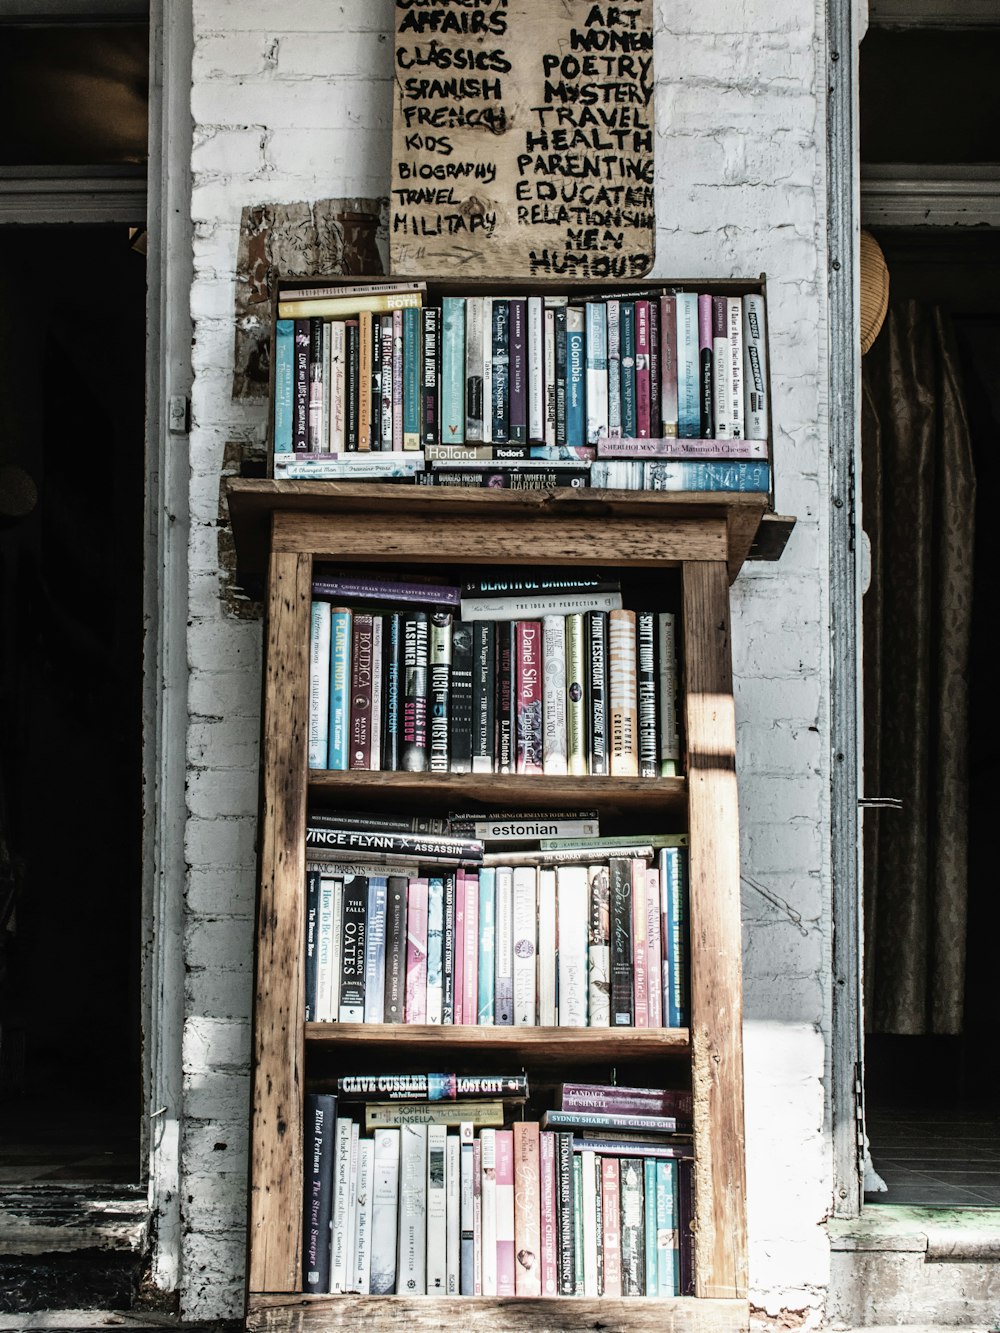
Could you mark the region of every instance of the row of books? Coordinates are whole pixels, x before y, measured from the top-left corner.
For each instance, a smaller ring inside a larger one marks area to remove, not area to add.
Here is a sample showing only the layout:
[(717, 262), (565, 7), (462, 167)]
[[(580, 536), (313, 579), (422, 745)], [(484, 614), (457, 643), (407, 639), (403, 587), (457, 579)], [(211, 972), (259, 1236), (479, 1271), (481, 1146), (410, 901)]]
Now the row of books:
[(445, 295), (437, 305), (426, 305), (423, 284), (389, 283), (285, 293), (279, 301), (275, 351), (274, 453), (278, 457), (417, 451), (444, 446), (537, 446), (574, 449), (617, 440), (677, 439), (719, 443), (699, 453), (716, 458), (752, 456), (744, 442), (765, 443), (770, 433), (764, 296), (715, 295), (670, 289), (580, 297), (552, 293), (503, 296)]
[[(620, 593), (592, 592), (468, 604), (473, 615), (506, 610), (512, 619), (457, 619), (450, 609), (427, 610), (406, 603), (384, 611), (354, 608), (316, 597), (311, 606), (309, 724), (309, 766), (315, 769), (637, 776), (649, 779), (675, 775), (681, 770), (675, 613), (623, 609)], [(535, 618), (517, 618), (517, 606), (591, 609), (546, 612)]]
[(477, 1127), (475, 1102), (455, 1102), (432, 1124), (403, 1118), (398, 1127), (377, 1128), (368, 1136), (343, 1100), (331, 1093), (307, 1093), (305, 1101), (305, 1160), (303, 1286), (306, 1292), (357, 1292), (361, 1294), (630, 1297), (674, 1296), (692, 1290), (692, 1205), (690, 1144), (668, 1133), (649, 1132), (639, 1142), (616, 1130), (613, 1115), (596, 1131), (571, 1112), (549, 1113), (541, 1120), (517, 1120), (507, 1128)]
[[(684, 1027), (688, 1017), (686, 837), (661, 834), (647, 845), (622, 846), (605, 853), (585, 847), (547, 853), (493, 852), (494, 864), (470, 868), (448, 864), (369, 865), (364, 851), (351, 852), (334, 830), (310, 826), (307, 836), (305, 976), (306, 1021), (545, 1027)], [(381, 844), (392, 834), (367, 839)]]

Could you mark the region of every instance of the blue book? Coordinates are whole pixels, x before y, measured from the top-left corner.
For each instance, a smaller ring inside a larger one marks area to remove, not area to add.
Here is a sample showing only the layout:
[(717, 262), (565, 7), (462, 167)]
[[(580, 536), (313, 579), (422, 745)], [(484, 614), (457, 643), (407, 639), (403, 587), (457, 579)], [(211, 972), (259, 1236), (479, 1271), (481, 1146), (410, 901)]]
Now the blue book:
[(495, 870), (483, 867), (479, 872), (479, 947), (478, 970), (478, 1025), (492, 1025), (494, 1021), (494, 946), (495, 924)]
[(315, 1020), (316, 1012), (317, 948), (317, 934), (321, 875), (318, 870), (308, 870), (306, 877), (306, 929), (304, 974), (305, 1006), (304, 1021), (309, 1022)]
[(323, 769), (327, 767), (329, 743), (329, 701), (331, 622), (331, 610), (329, 602), (316, 600), (311, 603), (310, 634), (310, 676), (308, 761), (310, 769)]
[(636, 346), (635, 301), (620, 301), (620, 364), (621, 424), (623, 438), (636, 438), (638, 429), (636, 385)]
[(335, 771), (347, 771), (349, 763), (349, 757), (351, 616), (350, 609), (334, 608), (331, 615), (330, 692), (329, 704), (330, 712), (328, 768)]
[(687, 893), (685, 852), (683, 848), (661, 848), (659, 861), (661, 896), (661, 938), (664, 950), (662, 965), (663, 973), (663, 1003), (664, 1025), (671, 1028), (688, 1026), (687, 927), (686, 897)]
[(568, 307), (566, 313), (566, 445), (578, 448), (586, 444), (586, 388), (584, 311), (577, 307)]
[(676, 462), (658, 459), (643, 461), (642, 488), (652, 490), (732, 492), (741, 493), (768, 493), (770, 486), (770, 466), (765, 462), (709, 462), (687, 459)]
[(442, 443), (465, 444), (465, 297), (442, 296), (441, 378), (440, 383), (440, 439)]
[(443, 951), (444, 929), (444, 882), (441, 876), (431, 876), (428, 881), (426, 1002), (426, 1023), (431, 1024), (441, 1024), (443, 1007)]
[(386, 876), (368, 875), (367, 917), (365, 943), (365, 988), (364, 1021), (368, 1023), (383, 1023), (384, 1017), (386, 921), (388, 882)]
[(409, 306), (402, 311), (403, 337), (403, 433), (402, 448), (415, 450), (421, 448), (421, 383), (423, 367), (421, 362), (420, 343), (421, 309)]
[(676, 297), (678, 416), (678, 438), (699, 438), (701, 433), (701, 395), (698, 302), (698, 294), (693, 292), (677, 292)]
[(603, 302), (589, 302), (585, 304), (586, 334), (586, 444), (596, 444), (599, 438), (609, 436), (609, 402), (608, 337), (606, 307)]
[(660, 1296), (680, 1295), (676, 1168), (674, 1161), (660, 1159), (656, 1161), (656, 1187), (657, 1289)]
[(509, 389), (509, 300), (502, 298), (494, 298), (492, 306), (492, 386), (491, 390), (492, 406), (492, 437), (494, 443), (506, 443), (510, 438)]
[(644, 1234), (645, 1246), (645, 1297), (658, 1296), (658, 1242), (657, 1223), (658, 1215), (656, 1191), (657, 1164), (655, 1160), (646, 1159), (643, 1164), (644, 1168), (644, 1198), (645, 1220)]
[(274, 432), (273, 447), (275, 453), (291, 453), (293, 449), (294, 371), (294, 320), (277, 320), (276, 330), (274, 398)]

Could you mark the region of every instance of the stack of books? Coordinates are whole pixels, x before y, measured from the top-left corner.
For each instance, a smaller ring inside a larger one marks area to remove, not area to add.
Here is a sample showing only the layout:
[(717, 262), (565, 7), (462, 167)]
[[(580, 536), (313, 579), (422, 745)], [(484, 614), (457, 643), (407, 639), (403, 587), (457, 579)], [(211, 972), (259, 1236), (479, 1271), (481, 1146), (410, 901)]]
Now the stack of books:
[[(512, 844), (488, 852), (481, 841), (461, 835), (357, 827), (367, 818), (313, 810), (307, 828), (305, 987), (307, 1021), (540, 1027), (675, 1028), (686, 1026), (688, 1009), (686, 921), (686, 835), (543, 838), (537, 847)], [(497, 820), (500, 829), (524, 828), (524, 820)]]
[[(527, 1081), (518, 1076), (500, 1078), (406, 1075), (381, 1079), (341, 1078), (336, 1093), (308, 1093), (305, 1100), (304, 1289), (308, 1292), (417, 1295), (640, 1297), (672, 1296), (692, 1291), (691, 1095), (686, 1091), (566, 1084), (557, 1090), (561, 1109), (544, 1112), (540, 1121), (517, 1119), (506, 1128), (505, 1104), (525, 1101)], [(413, 1101), (436, 1084), (446, 1089), (437, 1100)]]
[(599, 575), (521, 580), (453, 586), (334, 575), (314, 580), (311, 612), (309, 765), (314, 769), (587, 775), (657, 778), (679, 774), (681, 762), (675, 613), (623, 608), (619, 582)]
[(278, 478), (379, 479), (431, 484), (526, 489), (557, 486), (766, 492), (770, 486), (766, 312), (763, 294), (719, 295), (664, 287), (604, 294), (445, 295), (431, 306), (423, 283), (385, 282), (282, 290), (275, 333), (274, 474)]

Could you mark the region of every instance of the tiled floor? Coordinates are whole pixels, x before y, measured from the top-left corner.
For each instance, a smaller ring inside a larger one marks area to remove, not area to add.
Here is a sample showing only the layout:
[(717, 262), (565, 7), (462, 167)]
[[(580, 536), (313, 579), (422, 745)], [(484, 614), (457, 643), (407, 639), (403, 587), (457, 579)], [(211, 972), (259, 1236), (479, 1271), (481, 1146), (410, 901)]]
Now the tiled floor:
[(978, 1111), (966, 1110), (868, 1108), (867, 1123), (872, 1164), (888, 1187), (888, 1191), (866, 1194), (866, 1203), (904, 1204), (947, 1207), (1000, 1207), (1000, 1111), (988, 1109)]

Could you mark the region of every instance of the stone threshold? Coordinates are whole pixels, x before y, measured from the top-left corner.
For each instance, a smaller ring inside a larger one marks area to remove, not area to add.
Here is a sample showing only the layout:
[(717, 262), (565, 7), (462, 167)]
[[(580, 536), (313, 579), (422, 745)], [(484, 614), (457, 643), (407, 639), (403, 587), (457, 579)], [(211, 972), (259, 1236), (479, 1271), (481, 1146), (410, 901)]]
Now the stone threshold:
[(863, 1208), (858, 1219), (832, 1219), (826, 1224), (832, 1250), (842, 1252), (880, 1251), (922, 1253), (926, 1262), (1000, 1262), (1000, 1209), (986, 1207), (928, 1208), (898, 1205), (874, 1205)]

